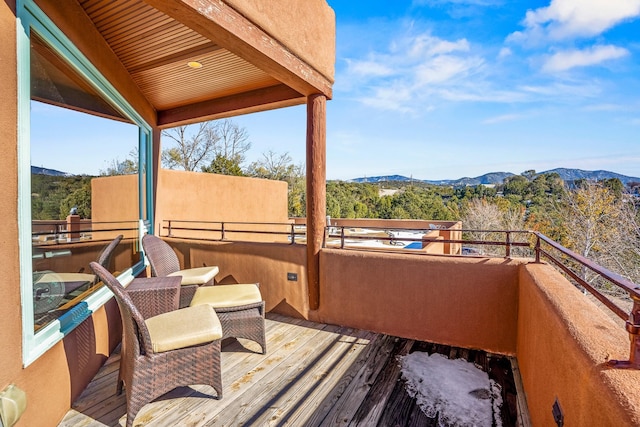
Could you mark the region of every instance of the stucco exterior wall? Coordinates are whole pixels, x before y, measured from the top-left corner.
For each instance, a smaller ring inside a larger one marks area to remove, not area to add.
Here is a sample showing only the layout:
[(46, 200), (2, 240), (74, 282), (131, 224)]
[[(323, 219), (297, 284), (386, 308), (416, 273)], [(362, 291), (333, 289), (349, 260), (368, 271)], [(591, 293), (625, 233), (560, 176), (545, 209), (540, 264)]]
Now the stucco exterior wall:
[(225, 2), (257, 25), (288, 48), (296, 55), (312, 66), (332, 82), (334, 81), (335, 54), (335, 13), (325, 0), (275, 0), (225, 0)]
[[(266, 310), (300, 318), (308, 318), (309, 311), (306, 266), (306, 246), (302, 245), (251, 243), (198, 242), (167, 238), (166, 240), (177, 252), (182, 263), (188, 266), (217, 265), (220, 271), (216, 278), (216, 282), (224, 284), (249, 283), (259, 282), (261, 293), (266, 304)], [(287, 273), (297, 273), (297, 281), (287, 281)]]
[(320, 252), (320, 309), (310, 314), (312, 319), (323, 322), (359, 328), (410, 338), (469, 348), (478, 348), (502, 354), (516, 354), (516, 327), (518, 315), (518, 287), (517, 280), (520, 261), (514, 260), (441, 256), (420, 257), (403, 255), (325, 249)]
[(618, 325), (553, 268), (545, 264), (530, 264), (522, 267), (519, 276), (519, 305), (517, 355), (532, 422), (535, 426), (555, 426), (551, 409), (557, 397), (563, 411), (566, 426), (640, 426), (640, 395), (637, 388), (640, 383), (640, 371), (634, 370), (607, 369), (604, 363), (609, 359), (627, 360), (629, 355), (629, 338), (623, 327)]
[[(288, 223), (287, 182), (244, 177), (239, 177), (196, 172), (190, 172), (161, 169), (159, 170), (155, 225), (161, 224), (163, 220), (222, 221), (267, 223), (265, 222)], [(193, 237), (208, 237), (201, 234)], [(273, 240), (273, 235), (264, 239)]]
[[(138, 175), (121, 175), (119, 176), (113, 176), (93, 178), (91, 182), (92, 201), (91, 205), (92, 221), (97, 222), (122, 221), (137, 221), (139, 217), (138, 204)], [(106, 228), (113, 228), (110, 224)], [(96, 228), (101, 226), (97, 223)]]
[[(0, 275), (4, 278), (0, 282), (0, 310), (4, 319), (21, 319), (21, 311), (19, 271), (18, 217), (17, 146), (17, 106), (15, 102), (17, 95), (16, 56), (16, 31), (15, 2), (10, 0), (0, 3), (0, 68), (0, 72), (3, 77), (0, 81), (0, 92), (3, 98), (0, 120), (0, 148), (2, 152), (2, 167), (0, 167), (0, 178), (3, 190), (0, 195), (0, 214), (5, 219), (2, 233), (0, 237)], [(0, 348), (0, 391), (18, 376), (21, 370), (22, 349), (21, 338), (21, 322), (4, 322), (0, 330), (0, 340), (3, 344)]]

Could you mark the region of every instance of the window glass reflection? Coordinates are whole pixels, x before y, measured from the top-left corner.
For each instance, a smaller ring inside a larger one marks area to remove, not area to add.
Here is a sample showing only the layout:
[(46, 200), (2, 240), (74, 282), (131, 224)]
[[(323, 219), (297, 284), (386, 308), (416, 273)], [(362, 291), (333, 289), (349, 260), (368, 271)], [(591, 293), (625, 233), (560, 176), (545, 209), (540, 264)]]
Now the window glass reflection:
[(32, 32), (31, 43), (31, 113), (30, 117), (32, 248), (34, 323), (36, 332), (79, 303), (100, 286), (89, 267), (90, 261), (98, 261), (114, 272), (122, 271), (139, 261), (140, 257), (137, 246), (139, 210), (138, 183), (138, 156), (139, 128), (109, 103), (81, 76), (37, 35)]

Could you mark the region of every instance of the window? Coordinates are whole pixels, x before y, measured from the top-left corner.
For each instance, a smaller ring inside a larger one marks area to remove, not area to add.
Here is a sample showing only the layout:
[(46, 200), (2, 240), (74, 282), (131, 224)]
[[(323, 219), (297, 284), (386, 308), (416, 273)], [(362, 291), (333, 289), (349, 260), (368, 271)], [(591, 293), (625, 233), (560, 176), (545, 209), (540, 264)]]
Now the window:
[[(25, 30), (19, 42), (19, 190), (21, 255), (21, 287), (23, 306), (24, 364), (31, 362), (108, 300), (110, 295), (91, 272), (88, 263), (97, 259), (116, 236), (124, 236), (113, 252), (107, 267), (126, 281), (143, 269), (143, 260), (138, 250), (140, 237), (150, 219), (146, 207), (150, 205), (149, 172), (150, 128), (86, 59), (31, 1), (26, 1), (18, 13)], [(122, 203), (113, 204), (114, 198)]]

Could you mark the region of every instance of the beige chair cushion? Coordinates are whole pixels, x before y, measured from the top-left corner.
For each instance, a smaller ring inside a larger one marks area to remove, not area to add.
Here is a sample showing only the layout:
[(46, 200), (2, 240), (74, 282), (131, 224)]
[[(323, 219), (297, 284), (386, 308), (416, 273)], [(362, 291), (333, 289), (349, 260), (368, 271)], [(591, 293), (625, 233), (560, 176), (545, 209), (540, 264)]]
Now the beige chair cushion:
[(197, 307), (190, 307), (161, 314), (145, 320), (151, 339), (153, 348), (155, 352), (162, 352), (207, 343), (222, 338), (222, 328), (217, 315), (213, 309), (209, 306), (202, 305)]
[(237, 284), (233, 285), (222, 285), (199, 287), (196, 291), (190, 305), (195, 306), (202, 304), (208, 304), (216, 308), (224, 308), (256, 303), (262, 301), (261, 292), (256, 284)]
[(96, 276), (92, 274), (80, 273), (66, 273), (48, 272), (38, 278), (37, 283), (43, 282), (45, 283), (57, 281), (60, 282), (93, 282), (96, 278)]
[(200, 285), (208, 282), (214, 278), (218, 273), (220, 269), (216, 266), (207, 266), (205, 267), (199, 267), (182, 270), (170, 274), (167, 276), (182, 276), (181, 285)]

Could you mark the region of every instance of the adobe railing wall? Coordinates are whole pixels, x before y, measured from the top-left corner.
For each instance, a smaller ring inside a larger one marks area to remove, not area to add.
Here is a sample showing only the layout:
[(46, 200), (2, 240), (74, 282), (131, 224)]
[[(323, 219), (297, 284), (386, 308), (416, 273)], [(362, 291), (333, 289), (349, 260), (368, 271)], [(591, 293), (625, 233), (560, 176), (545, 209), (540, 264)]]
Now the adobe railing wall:
[(365, 329), (410, 338), (469, 348), (479, 348), (494, 352), (513, 355), (516, 351), (516, 330), (518, 311), (518, 294), (517, 289), (518, 269), (522, 261), (514, 260), (448, 256), (435, 256), (422, 257), (413, 255), (324, 249), (320, 255), (320, 309), (310, 314), (313, 320)]
[[(181, 239), (166, 239), (177, 249), (186, 265), (218, 265), (221, 270), (218, 279), (223, 283), (239, 283), (259, 281), (268, 310), (327, 323), (355, 327), (405, 337), (517, 356), (533, 425), (554, 425), (551, 409), (557, 398), (562, 409), (566, 425), (587, 425), (610, 426), (640, 425), (640, 396), (635, 389), (640, 382), (640, 371), (605, 368), (606, 359), (625, 359), (629, 351), (629, 338), (621, 327), (548, 264), (535, 264), (532, 260), (457, 256), (416, 256), (401, 254), (323, 249), (320, 254), (320, 310), (309, 311), (306, 284), (305, 245), (228, 242), (197, 242)], [(287, 272), (298, 273), (298, 282), (286, 281)]]
[(556, 425), (552, 416), (552, 406), (557, 398), (564, 416), (565, 425), (588, 426), (611, 426), (640, 425), (640, 395), (636, 387), (640, 382), (640, 370), (608, 369), (606, 361), (612, 359), (626, 359), (629, 354), (629, 336), (625, 331), (567, 280), (556, 270), (546, 264), (531, 263), (521, 266), (519, 273), (519, 307), (517, 335), (517, 356), (533, 425), (547, 426)]
[[(309, 310), (306, 265), (306, 246), (275, 243), (245, 242), (214, 242), (164, 238), (176, 250), (181, 264), (187, 267), (195, 267), (217, 265), (220, 270), (215, 279), (217, 283), (226, 284), (259, 282), (261, 293), (266, 302), (266, 310), (300, 318), (308, 318)], [(295, 280), (289, 280), (289, 274), (295, 274)]]

